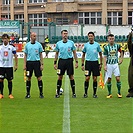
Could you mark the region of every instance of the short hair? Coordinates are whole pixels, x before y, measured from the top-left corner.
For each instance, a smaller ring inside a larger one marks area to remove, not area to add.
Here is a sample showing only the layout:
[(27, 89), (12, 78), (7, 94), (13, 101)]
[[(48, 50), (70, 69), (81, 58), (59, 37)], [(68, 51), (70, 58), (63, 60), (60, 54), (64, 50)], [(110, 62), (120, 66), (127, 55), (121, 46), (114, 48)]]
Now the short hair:
[(64, 32), (69, 32), (67, 30), (63, 30), (62, 29), (61, 34)]
[(94, 36), (95, 36), (94, 32), (90, 31), (92, 32), (88, 32), (88, 35), (91, 34)]
[(108, 37), (114, 37), (114, 34), (109, 34)]
[(7, 34), (3, 34), (2, 37), (3, 40), (6, 36), (9, 40), (10, 38), (8, 34)]

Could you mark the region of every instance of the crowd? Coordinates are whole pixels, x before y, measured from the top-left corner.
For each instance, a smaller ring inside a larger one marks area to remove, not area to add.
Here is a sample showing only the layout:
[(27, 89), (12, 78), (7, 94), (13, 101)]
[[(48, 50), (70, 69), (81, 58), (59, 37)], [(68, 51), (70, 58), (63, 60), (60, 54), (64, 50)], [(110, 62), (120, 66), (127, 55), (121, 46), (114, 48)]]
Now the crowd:
[[(94, 41), (96, 35), (92, 32), (88, 32), (88, 42), (85, 43), (82, 49), (83, 54), (82, 55), (82, 63), (81, 68), (84, 72), (85, 80), (83, 86), (84, 90), (84, 94), (83, 97), (86, 98), (88, 97), (88, 90), (89, 88), (91, 75), (92, 75), (93, 89), (93, 95), (92, 93), (93, 98), (98, 98), (97, 93), (97, 89), (98, 85), (97, 81), (97, 77), (100, 76), (101, 70), (103, 68), (105, 72), (105, 79), (104, 83), (106, 83), (108, 91), (107, 98), (112, 98), (112, 77), (113, 73), (116, 79), (116, 86), (118, 90), (117, 94), (118, 98), (122, 98), (121, 89), (121, 85), (119, 65), (121, 65), (123, 61), (123, 52), (121, 47), (119, 44), (115, 43), (115, 39), (113, 34), (109, 34), (107, 38), (108, 39), (108, 43), (104, 48), (103, 53), (102, 55), (102, 50), (99, 43)], [(76, 85), (74, 77), (74, 68), (78, 69), (79, 63), (78, 65), (78, 60), (76, 52), (77, 51), (73, 41), (68, 39), (68, 31), (66, 30), (62, 30), (61, 32), (62, 40), (58, 41), (56, 44), (54, 49), (55, 53), (54, 64), (54, 68), (57, 72), (58, 77), (56, 87), (57, 92), (56, 90), (55, 98), (59, 98), (60, 96), (60, 88), (62, 87), (63, 77), (63, 76), (66, 72), (69, 78), (72, 91), (72, 97), (76, 99)], [(33, 71), (37, 80), (39, 92), (39, 97), (44, 99), (43, 88), (42, 74), (43, 68), (43, 55), (42, 57), (43, 48), (41, 44), (37, 41), (36, 42), (37, 35), (35, 32), (31, 32), (30, 37), (31, 40), (27, 43), (26, 43), (24, 51), (24, 66), (23, 68), (26, 72), (26, 94), (25, 98), (27, 99), (31, 97), (30, 93), (31, 89), (31, 82), (33, 74)], [(16, 48), (12, 45), (9, 44), (9, 37), (7, 34), (3, 34), (2, 37), (3, 44), (0, 47), (0, 99), (4, 98), (3, 90), (4, 88), (4, 79), (7, 79), (9, 92), (9, 98), (15, 98), (12, 94), (12, 88), (13, 72), (17, 70), (18, 68), (18, 61), (16, 52)], [(14, 57), (15, 63), (13, 67), (13, 55)], [(133, 95), (128, 94), (127, 97), (133, 97)], [(46, 45), (49, 43), (48, 37), (47, 40)], [(120, 52), (120, 56), (118, 56), (118, 52)], [(75, 67), (73, 62), (75, 59)], [(12, 44), (14, 39), (13, 40), (13, 35), (12, 38)], [(99, 55), (100, 59), (97, 59)]]

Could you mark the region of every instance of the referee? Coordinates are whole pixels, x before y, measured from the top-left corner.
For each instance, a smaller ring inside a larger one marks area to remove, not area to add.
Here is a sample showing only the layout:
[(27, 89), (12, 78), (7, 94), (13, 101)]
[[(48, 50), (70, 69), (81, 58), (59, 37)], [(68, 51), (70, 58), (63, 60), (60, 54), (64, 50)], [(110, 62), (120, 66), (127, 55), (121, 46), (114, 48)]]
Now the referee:
[[(68, 32), (67, 30), (63, 30), (61, 31), (62, 39), (62, 40), (57, 42), (56, 46), (54, 50), (56, 51), (55, 55), (54, 64), (54, 69), (57, 70), (58, 77), (57, 84), (57, 95), (56, 93), (55, 98), (59, 98), (60, 96), (60, 89), (62, 85), (62, 82), (63, 76), (65, 73), (66, 70), (67, 72), (67, 74), (69, 77), (72, 90), (72, 97), (75, 98), (76, 98), (75, 90), (75, 86), (74, 75), (73, 77), (74, 73), (73, 60), (73, 55), (75, 60), (76, 65), (75, 63), (75, 68), (78, 68), (78, 61), (76, 53), (76, 49), (74, 45), (74, 42), (68, 39)], [(58, 67), (57, 66), (57, 60), (59, 56)]]
[[(88, 42), (85, 44), (82, 53), (83, 51), (82, 60), (82, 68), (83, 72), (85, 69), (85, 77), (84, 88), (85, 92), (84, 94), (84, 98), (87, 98), (88, 97), (87, 93), (89, 85), (89, 82), (91, 74), (92, 72), (93, 80), (93, 98), (97, 98), (96, 92), (97, 90), (97, 76), (100, 76), (100, 72), (102, 65), (102, 51), (100, 47), (100, 44), (94, 41), (95, 36), (93, 32), (89, 32), (88, 35), (89, 42)], [(100, 63), (99, 65), (98, 58), (98, 53), (100, 57)], [(85, 61), (85, 68), (84, 65), (84, 59)]]
[(24, 70), (26, 70), (26, 74), (27, 78), (26, 84), (27, 96), (26, 94), (25, 98), (30, 98), (30, 93), (31, 83), (31, 79), (33, 72), (34, 71), (36, 78), (37, 76), (38, 85), (40, 93), (39, 97), (42, 98), (44, 98), (43, 93), (43, 85), (42, 78), (43, 62), (43, 58), (42, 54), (43, 50), (42, 45), (38, 42), (36, 40), (36, 33), (34, 32), (32, 32), (30, 36), (31, 40), (31, 41), (26, 44), (24, 52), (25, 53), (24, 56)]

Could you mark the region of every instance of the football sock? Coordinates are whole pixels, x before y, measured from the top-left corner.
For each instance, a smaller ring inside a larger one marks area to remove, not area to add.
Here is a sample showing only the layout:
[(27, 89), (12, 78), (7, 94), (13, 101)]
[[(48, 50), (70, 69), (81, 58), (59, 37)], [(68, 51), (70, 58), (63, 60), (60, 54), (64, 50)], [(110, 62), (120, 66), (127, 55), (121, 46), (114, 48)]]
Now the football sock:
[(71, 87), (72, 89), (72, 93), (75, 94), (75, 83), (74, 79), (72, 80), (70, 80)]
[(3, 96), (3, 90), (4, 86), (3, 82), (0, 82), (0, 92)]
[(117, 84), (118, 94), (120, 94), (121, 86), (121, 82), (117, 82)]
[(41, 79), (39, 82), (38, 80), (38, 85), (40, 92), (40, 94), (43, 94), (43, 83)]
[(85, 95), (86, 93), (87, 95), (89, 84), (89, 82), (85, 81), (84, 84)]
[(26, 81), (26, 86), (27, 94), (31, 94), (30, 93), (31, 81)]
[(12, 81), (8, 81), (8, 83), (9, 95), (12, 94)]
[(95, 82), (93, 82), (93, 93), (95, 96), (97, 89), (97, 81)]
[(58, 96), (60, 93), (60, 89), (62, 84), (62, 80), (57, 80), (57, 92)]
[(108, 81), (107, 85), (109, 96), (111, 93), (111, 86), (112, 86), (110, 81), (109, 83)]

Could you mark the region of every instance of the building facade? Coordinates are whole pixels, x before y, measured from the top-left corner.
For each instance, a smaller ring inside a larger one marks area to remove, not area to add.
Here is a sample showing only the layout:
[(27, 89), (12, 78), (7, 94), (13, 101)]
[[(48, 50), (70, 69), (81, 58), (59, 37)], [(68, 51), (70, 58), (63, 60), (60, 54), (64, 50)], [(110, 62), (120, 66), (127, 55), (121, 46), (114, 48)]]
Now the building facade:
[(33, 26), (45, 26), (45, 23), (49, 22), (53, 22), (59, 25), (81, 24), (86, 25), (132, 25), (133, 23), (133, 0), (1, 0), (0, 3), (0, 19), (3, 20), (3, 19), (18, 20), (22, 21), (26, 23), (31, 22), (33, 23)]

